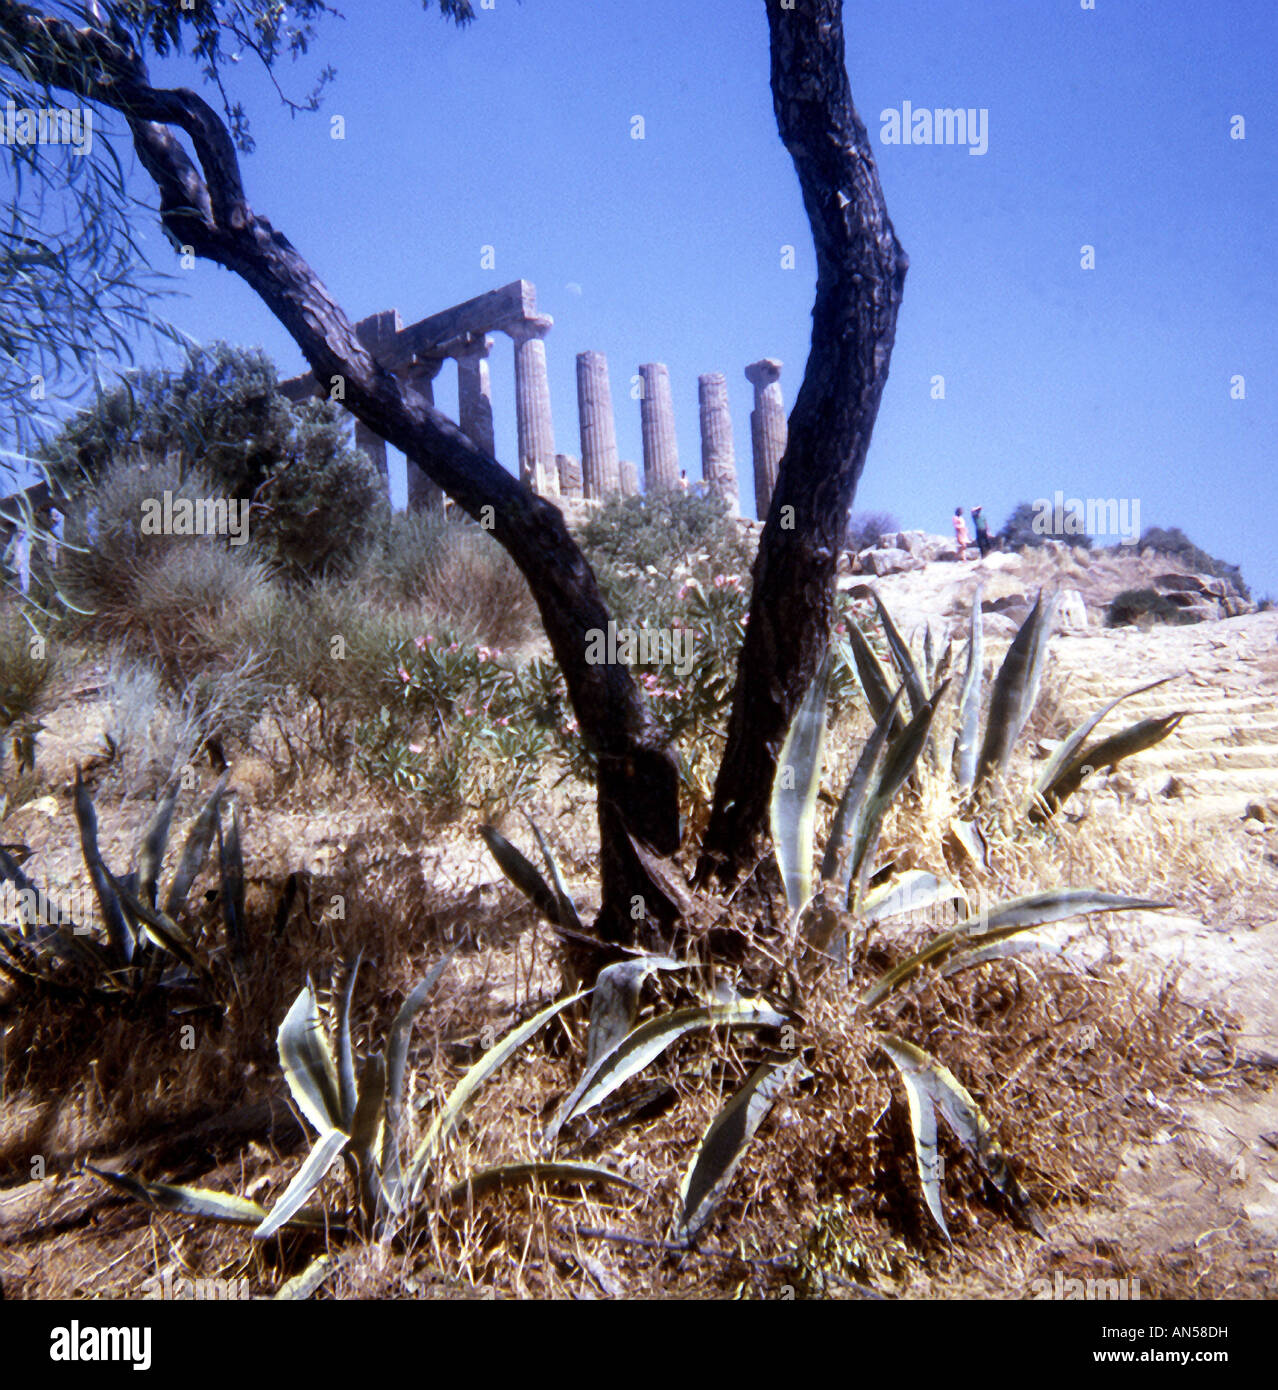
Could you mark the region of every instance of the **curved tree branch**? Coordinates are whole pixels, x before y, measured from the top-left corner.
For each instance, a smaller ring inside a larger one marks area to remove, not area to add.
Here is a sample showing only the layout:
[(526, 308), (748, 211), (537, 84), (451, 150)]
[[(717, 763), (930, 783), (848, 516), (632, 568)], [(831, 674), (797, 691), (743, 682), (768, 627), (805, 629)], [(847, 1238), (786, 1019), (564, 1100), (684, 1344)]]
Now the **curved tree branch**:
[[(513, 477), (417, 393), (405, 388), (362, 346), (349, 320), (290, 241), (247, 206), (233, 141), (216, 112), (192, 91), (152, 89), (141, 57), (101, 31), (76, 28), (10, 0), (0, 0), (0, 28), (21, 41), (39, 81), (119, 111), (128, 119), (140, 159), (160, 191), (162, 224), (175, 241), (238, 275), (256, 292), (297, 344), (315, 374), (360, 422), (419, 462), (426, 474), (505, 547), (529, 583), (583, 734), (597, 757), (603, 903), (597, 927), (607, 939), (630, 939), (635, 931), (630, 905), (637, 895), (659, 927), (668, 927), (678, 912), (671, 896), (645, 863), (644, 846), (666, 856), (679, 848), (678, 773), (666, 736), (649, 711), (625, 665), (587, 664), (587, 631), (606, 628), (609, 618), (592, 571), (567, 529), (559, 510)], [(197, 170), (172, 130), (175, 125), (191, 139), (202, 170)]]
[(697, 873), (697, 882), (730, 885), (752, 858), (765, 819), (776, 763), (789, 723), (828, 643), (834, 583), (846, 519), (864, 463), (886, 378), (908, 261), (889, 220), (868, 135), (854, 107), (845, 66), (842, 0), (799, 0), (793, 9), (779, 0), (766, 0), (771, 40), (771, 82), (778, 128), (795, 166), (815, 245), (818, 267), (810, 354), (790, 418), (787, 444), (753, 572), (754, 586), (746, 634), (739, 660), (727, 742)]

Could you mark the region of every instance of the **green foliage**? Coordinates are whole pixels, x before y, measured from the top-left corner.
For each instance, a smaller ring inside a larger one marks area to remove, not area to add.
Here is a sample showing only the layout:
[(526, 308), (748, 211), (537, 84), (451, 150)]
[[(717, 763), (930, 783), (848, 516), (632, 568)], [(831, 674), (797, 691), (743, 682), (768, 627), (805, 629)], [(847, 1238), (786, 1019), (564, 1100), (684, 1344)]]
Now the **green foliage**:
[(262, 351), (215, 343), (208, 348), (191, 347), (181, 370), (148, 368), (132, 372), (67, 423), (42, 449), (42, 461), (57, 485), (87, 508), (106, 506), (136, 524), (143, 498), (158, 497), (178, 479), (184, 496), (224, 498), (250, 504), (249, 529), (261, 558), (292, 581), (348, 573), (390, 520), (384, 483), (376, 467), (347, 438), (348, 426), (340, 406), (328, 401), (290, 402), (278, 393), (275, 368)]
[(538, 628), (538, 612), (527, 583), (507, 553), (488, 533), (450, 508), (449, 512), (396, 513), (367, 560), (359, 578), (369, 593), (388, 604), (417, 607), (428, 621), (439, 622), (479, 643), (494, 647), (512, 647), (527, 641)]
[(999, 534), (1003, 549), (1012, 550), (1042, 546), (1049, 540), (1058, 540), (1072, 546), (1086, 549), (1091, 547), (1092, 539), (1083, 530), (1084, 518), (1077, 513), (1066, 513), (1066, 526), (1077, 529), (1058, 535), (1049, 535), (1034, 526), (1041, 511), (1029, 502), (1020, 502), (1012, 511)]
[(1126, 589), (1117, 594), (1109, 603), (1106, 616), (1106, 625), (1111, 628), (1130, 625), (1143, 625), (1157, 623), (1180, 625), (1194, 622), (1194, 618), (1159, 591), (1147, 587)]
[(1140, 540), (1140, 549), (1154, 551), (1174, 558), (1193, 572), (1212, 575), (1227, 580), (1242, 598), (1250, 599), (1251, 595), (1238, 566), (1218, 559), (1194, 544), (1180, 528), (1151, 527), (1146, 529)]

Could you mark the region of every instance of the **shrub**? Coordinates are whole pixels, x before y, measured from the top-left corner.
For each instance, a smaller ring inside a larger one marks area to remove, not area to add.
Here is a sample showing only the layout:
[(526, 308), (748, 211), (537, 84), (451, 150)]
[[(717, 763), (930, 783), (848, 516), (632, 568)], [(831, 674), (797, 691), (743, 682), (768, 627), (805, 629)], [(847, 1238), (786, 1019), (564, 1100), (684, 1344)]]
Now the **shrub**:
[(363, 451), (351, 445), (339, 407), (331, 401), (307, 401), (294, 408), (295, 428), (284, 455), (254, 492), (250, 523), (253, 534), (274, 566), (290, 580), (301, 581), (348, 576), (386, 528), (391, 514), (384, 478)]
[(369, 590), (387, 603), (413, 606), (424, 610), (424, 617), (489, 647), (512, 647), (524, 642), (537, 630), (539, 615), (532, 594), (513, 560), (491, 536), (467, 519), (435, 513), (397, 513), (392, 519), (383, 540), (370, 557), (365, 573)]
[(896, 517), (887, 512), (854, 512), (849, 515), (844, 545), (853, 554), (879, 545), (885, 536), (901, 531), (900, 524)]
[(1243, 580), (1239, 567), (1214, 557), (1193, 543), (1180, 528), (1150, 527), (1141, 535), (1140, 548), (1173, 557), (1186, 567), (1197, 572), (1222, 578), (1229, 582), (1241, 597), (1250, 600), (1250, 590)]
[(1049, 534), (1035, 526), (1036, 519), (1041, 515), (1041, 509), (1029, 502), (1021, 502), (1013, 509), (998, 536), (1004, 549), (1019, 549), (1042, 546), (1049, 540), (1060, 540), (1071, 546), (1086, 549), (1092, 546), (1092, 538), (1083, 532), (1084, 518), (1073, 512), (1065, 514), (1070, 518), (1077, 518), (1078, 529), (1075, 533)]
[(1123, 590), (1112, 599), (1107, 610), (1106, 624), (1111, 628), (1125, 625), (1158, 623), (1185, 624), (1194, 620), (1163, 594), (1151, 588)]
[(54, 671), (54, 662), (38, 633), (27, 620), (21, 607), (16, 604), (0, 605), (0, 766), (3, 766), (7, 743), (11, 737), (22, 761), (34, 764), (34, 738), (39, 726), (39, 718)]
[(106, 480), (128, 466), (149, 467), (158, 459), (172, 459), (182, 473), (201, 478), (202, 494), (253, 503), (250, 524), (265, 559), (292, 580), (349, 572), (388, 519), (389, 507), (384, 480), (366, 455), (349, 441), (343, 410), (330, 400), (292, 403), (278, 393), (275, 367), (260, 349), (241, 349), (219, 343), (190, 349), (184, 370), (145, 369), (132, 373), (79, 414), (45, 445), (41, 455), (54, 481), (72, 496), (99, 492)]
[(171, 491), (175, 500), (208, 497), (214, 492), (208, 476), (169, 458), (161, 462), (112, 464), (97, 480), (82, 489), (67, 515), (57, 577), (63, 595), (73, 611), (73, 625), (107, 642), (122, 642), (132, 653), (153, 658), (170, 684), (179, 689), (224, 654), (220, 636), (231, 614), (251, 601), (266, 583), (265, 568), (252, 544), (233, 546), (218, 536), (142, 535), (143, 503)]

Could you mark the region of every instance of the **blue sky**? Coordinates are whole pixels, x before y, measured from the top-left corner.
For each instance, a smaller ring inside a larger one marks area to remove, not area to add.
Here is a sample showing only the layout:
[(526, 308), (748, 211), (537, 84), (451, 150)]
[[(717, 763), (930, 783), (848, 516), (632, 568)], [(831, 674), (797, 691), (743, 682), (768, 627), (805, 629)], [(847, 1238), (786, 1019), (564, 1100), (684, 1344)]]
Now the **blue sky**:
[[(1066, 0), (847, 0), (848, 65), (855, 102), (872, 135), (891, 216), (911, 259), (891, 372), (855, 507), (891, 511), (906, 525), (944, 531), (954, 507), (980, 502), (998, 525), (1017, 501), (1065, 495), (1139, 499), (1141, 524), (1181, 525), (1204, 548), (1241, 565), (1256, 592), (1277, 592), (1278, 343), (1274, 259), (1278, 206), (1278, 95), (1272, 77), (1278, 6), (1268, 0), (1097, 0), (1094, 12)], [(806, 360), (815, 263), (796, 178), (776, 132), (768, 87), (767, 20), (760, 0), (500, 0), (462, 32), (410, 0), (347, 0), (345, 22), (325, 21), (315, 56), (339, 69), (321, 114), (289, 117), (247, 57), (235, 73), (259, 146), (244, 163), (250, 201), (298, 246), (352, 317), (396, 306), (407, 322), (522, 276), (556, 323), (547, 341), (557, 449), (579, 454), (574, 355), (591, 348), (609, 356), (621, 456), (641, 460), (639, 409), (628, 388), (639, 362), (666, 361), (671, 373), (682, 464), (700, 476), (696, 375), (721, 370), (728, 376), (744, 510), (751, 502), (747, 363), (765, 355), (782, 358), (785, 400), (793, 402)], [(243, 284), (203, 264), (182, 276), (168, 316), (193, 336), (263, 344), (287, 376), (304, 367), (293, 343)], [(987, 109), (989, 150), (881, 143), (881, 111), (912, 106)], [(510, 467), (516, 459), (511, 342), (497, 334), (492, 365), (498, 455)], [(157, 229), (146, 231), (157, 265), (174, 263)], [(189, 68), (167, 63), (154, 77), (195, 84)], [(450, 371), (437, 382), (437, 403), (456, 410)], [(281, 74), (300, 95), (315, 68)], [(345, 118), (345, 140), (330, 139), (331, 116)], [(1233, 116), (1245, 117), (1245, 140), (1229, 138)], [(1245, 400), (1230, 399), (1234, 375), (1245, 378)], [(1081, 269), (1083, 246), (1095, 247), (1095, 269)], [(481, 269), (482, 247), (494, 247), (495, 268)], [(945, 400), (932, 399), (934, 377), (945, 377)], [(795, 268), (783, 268), (782, 247), (795, 247)]]

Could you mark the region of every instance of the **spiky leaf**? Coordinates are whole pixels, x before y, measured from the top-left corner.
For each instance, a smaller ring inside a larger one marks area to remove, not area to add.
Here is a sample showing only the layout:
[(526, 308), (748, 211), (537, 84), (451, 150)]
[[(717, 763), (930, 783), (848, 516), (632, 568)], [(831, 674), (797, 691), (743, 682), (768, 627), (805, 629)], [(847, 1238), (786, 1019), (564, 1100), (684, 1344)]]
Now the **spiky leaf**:
[(99, 850), (96, 810), (77, 764), (74, 793), (74, 807), (80, 833), (82, 853), (101, 910), (109, 941), (119, 961), (127, 965), (133, 959), (135, 940)]
[(177, 868), (170, 886), (164, 909), (167, 916), (175, 920), (184, 905), (189, 890), (207, 855), (217, 830), (220, 804), (230, 777), (228, 770), (221, 777), (210, 797), (193, 823), (185, 839)]
[(319, 1134), (344, 1129), (336, 1068), (315, 997), (309, 984), (299, 993), (277, 1033), (278, 1052), (287, 1083), (297, 1105)]
[(969, 788), (975, 779), (981, 715), (983, 671), (983, 646), (982, 589), (979, 585), (973, 597), (965, 671), (959, 699), (959, 716), (955, 750), (955, 766), (958, 787), (962, 790)]
[(1013, 640), (996, 678), (991, 697), (985, 737), (977, 765), (975, 784), (979, 785), (993, 773), (1005, 774), (1014, 747), (1037, 699), (1056, 610), (1056, 597), (1046, 598), (1041, 590), (1033, 607)]
[(349, 1141), (348, 1135), (338, 1130), (331, 1130), (319, 1138), (296, 1175), (265, 1218), (254, 1232), (254, 1239), (265, 1240), (291, 1220), (319, 1184)]
[(473, 1172), (445, 1192), (442, 1198), (446, 1204), (453, 1205), (509, 1186), (533, 1183), (588, 1185), (605, 1184), (636, 1187), (630, 1180), (601, 1166), (583, 1162), (541, 1160), (511, 1163)]
[[(946, 1068), (921, 1049), (899, 1037), (883, 1033), (877, 1041), (899, 1070), (909, 1089), (912, 1124), (917, 1109), (936, 1108), (987, 1179), (1001, 1191), (1041, 1238), (1046, 1233), (1029, 1197), (1011, 1169), (989, 1123), (970, 1094)], [(934, 1118), (931, 1125), (931, 1161), (925, 1165), (927, 1128), (915, 1128), (916, 1152), (926, 1194), (930, 1177), (933, 1188), (927, 1202), (948, 1240), (948, 1233), (940, 1207)]]
[(1046, 820), (1075, 791), (1092, 771), (1115, 765), (1120, 761), (1157, 745), (1174, 731), (1185, 716), (1184, 711), (1142, 720), (1079, 751), (1060, 770), (1030, 810), (1032, 820)]
[(908, 693), (912, 713), (917, 714), (928, 701), (929, 696), (908, 644), (904, 641), (883, 601), (875, 588), (872, 595), (893, 661)]
[(910, 870), (867, 893), (860, 905), (860, 916), (867, 924), (882, 921), (903, 913), (925, 910), (941, 902), (966, 899), (962, 889), (926, 871)]
[(426, 1136), (416, 1150), (408, 1177), (408, 1188), (415, 1198), (419, 1192), (437, 1151), (453, 1132), (477, 1090), (501, 1065), (555, 1016), (585, 995), (588, 991), (579, 992), (554, 1003), (514, 1029), (492, 1047), (473, 1065), (454, 1089), (435, 1118)]
[(827, 697), (831, 658), (827, 652), (797, 709), (783, 743), (774, 780), (770, 808), (772, 838), (788, 904), (794, 914), (800, 911), (812, 895), (815, 810), (820, 784), (827, 719)]
[(680, 1211), (676, 1229), (677, 1238), (691, 1241), (702, 1229), (728, 1189), (751, 1141), (781, 1092), (806, 1070), (801, 1057), (774, 1059), (762, 1063), (722, 1109), (710, 1125), (684, 1178), (680, 1191)]
[(504, 875), (527, 896), (541, 915), (554, 924), (559, 921), (559, 905), (555, 894), (540, 873), (524, 855), (492, 826), (480, 826), (480, 834)]

